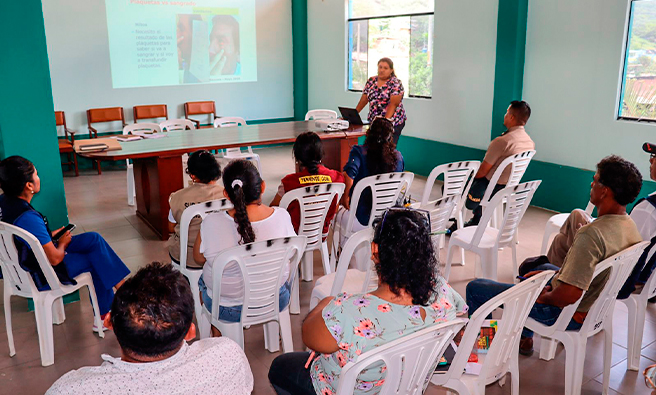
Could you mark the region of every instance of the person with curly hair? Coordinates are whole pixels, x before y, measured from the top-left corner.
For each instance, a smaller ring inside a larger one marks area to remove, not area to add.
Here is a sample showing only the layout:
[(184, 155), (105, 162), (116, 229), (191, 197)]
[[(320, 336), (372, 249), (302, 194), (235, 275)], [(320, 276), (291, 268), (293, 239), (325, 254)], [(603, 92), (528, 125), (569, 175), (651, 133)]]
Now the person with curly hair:
[[(610, 269), (592, 280), (596, 265), (611, 256), (637, 243), (642, 242), (642, 238), (634, 222), (627, 213), (626, 206), (635, 200), (639, 193), (642, 185), (642, 176), (634, 164), (618, 156), (612, 155), (601, 160), (597, 165), (597, 170), (591, 183), (590, 200), (597, 208), (598, 219), (582, 227), (576, 232), (571, 246), (560, 267), (550, 263), (538, 265), (526, 273), (527, 269), (520, 268), (520, 274), (527, 278), (544, 270), (555, 270), (559, 272), (544, 289), (529, 314), (531, 318), (546, 325), (554, 324), (563, 308), (578, 301), (585, 290), (586, 292), (567, 329), (574, 330), (580, 329), (589, 310), (603, 289), (609, 277)], [(471, 313), (493, 297), (513, 286), (486, 279), (476, 279), (467, 284), (466, 295)], [(532, 332), (525, 328), (520, 343), (520, 354), (531, 355), (533, 351)]]
[[(203, 265), (203, 274), (199, 281), (202, 302), (211, 312), (212, 298), (213, 259), (223, 250), (236, 246), (281, 237), (296, 236), (290, 216), (286, 210), (280, 208), (267, 206), (262, 203), (262, 198), (266, 185), (254, 165), (246, 160), (233, 160), (225, 167), (223, 175), (224, 194), (233, 205), (233, 209), (210, 214), (203, 220), (194, 245), (193, 255), (197, 263)], [(236, 322), (240, 321), (244, 289), (242, 275), (238, 265), (234, 263), (224, 269), (221, 285), (221, 304), (219, 314), (221, 320)], [(289, 304), (291, 284), (287, 283), (280, 288), (280, 311)], [(284, 273), (285, 278), (289, 278), (290, 268), (288, 264)], [(212, 327), (212, 333), (216, 336), (221, 335), (217, 328)]]
[[(304, 367), (313, 355), (308, 352), (285, 353), (274, 360), (269, 371), (269, 379), (277, 394), (335, 394), (343, 367), (363, 353), (432, 325), (454, 319), (458, 313), (464, 313), (467, 309), (463, 299), (438, 273), (438, 264), (431, 241), (429, 220), (425, 213), (415, 210), (399, 208), (390, 208), (374, 224), (374, 236), (371, 246), (371, 254), (378, 277), (378, 289), (368, 294), (353, 294), (341, 293), (335, 297), (326, 297), (310, 312), (303, 323), (302, 332), (304, 344), (319, 355), (312, 363), (309, 369)], [(385, 376), (385, 367), (381, 364), (369, 368), (360, 375), (354, 394), (377, 394)]]

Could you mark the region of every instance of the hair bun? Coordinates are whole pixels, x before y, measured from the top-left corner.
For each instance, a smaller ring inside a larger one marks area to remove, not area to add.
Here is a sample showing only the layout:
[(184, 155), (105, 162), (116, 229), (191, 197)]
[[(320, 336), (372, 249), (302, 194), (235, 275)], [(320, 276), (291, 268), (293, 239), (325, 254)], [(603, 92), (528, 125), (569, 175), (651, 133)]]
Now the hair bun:
[(234, 189), (236, 186), (243, 187), (243, 183), (240, 179), (236, 179), (232, 181), (231, 187)]

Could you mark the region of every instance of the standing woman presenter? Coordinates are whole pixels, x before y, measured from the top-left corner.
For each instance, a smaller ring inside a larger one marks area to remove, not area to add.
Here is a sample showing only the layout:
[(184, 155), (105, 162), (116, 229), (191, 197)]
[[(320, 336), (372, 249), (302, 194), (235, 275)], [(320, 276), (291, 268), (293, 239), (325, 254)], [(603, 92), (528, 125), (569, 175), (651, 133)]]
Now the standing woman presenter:
[(405, 125), (406, 115), (402, 102), (404, 93), (404, 89), (401, 81), (396, 77), (392, 60), (388, 58), (381, 58), (378, 62), (378, 74), (368, 79), (359, 102), (356, 107), (356, 111), (360, 112), (369, 103), (369, 110), (368, 119), (370, 123), (377, 117), (383, 117), (388, 119), (393, 122), (394, 129), (393, 140), (396, 145)]

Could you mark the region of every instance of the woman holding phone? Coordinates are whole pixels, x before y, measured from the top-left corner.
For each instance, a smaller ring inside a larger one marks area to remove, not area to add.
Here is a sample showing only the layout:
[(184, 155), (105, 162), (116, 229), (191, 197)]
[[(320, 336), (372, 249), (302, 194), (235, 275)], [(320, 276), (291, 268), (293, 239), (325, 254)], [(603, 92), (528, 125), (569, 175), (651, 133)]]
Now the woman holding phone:
[[(53, 232), (49, 228), (47, 218), (30, 206), (31, 200), (41, 189), (40, 179), (33, 163), (21, 156), (12, 156), (0, 161), (0, 186), (4, 193), (0, 198), (0, 220), (12, 224), (25, 230), (35, 236), (42, 246), (49, 261), (62, 284), (74, 284), (74, 277), (88, 271), (91, 275), (97, 296), (100, 313), (103, 319), (110, 309), (114, 294), (113, 287), (119, 288), (130, 271), (99, 233), (89, 232), (74, 236), (67, 230), (57, 240), (53, 237), (66, 227), (62, 227)], [(30, 247), (19, 238), (15, 243), (22, 266), (30, 273), (39, 291), (48, 289), (48, 283)], [(94, 331), (101, 330), (94, 325)]]

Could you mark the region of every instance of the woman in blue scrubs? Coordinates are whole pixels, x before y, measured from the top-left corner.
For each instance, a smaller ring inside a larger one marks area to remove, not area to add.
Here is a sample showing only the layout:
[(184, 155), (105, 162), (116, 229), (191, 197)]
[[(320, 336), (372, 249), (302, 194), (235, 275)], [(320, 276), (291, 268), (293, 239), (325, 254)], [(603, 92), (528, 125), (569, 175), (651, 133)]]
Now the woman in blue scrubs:
[[(56, 241), (51, 237), (63, 228), (52, 231), (49, 228), (47, 219), (32, 207), (30, 203), (34, 195), (40, 191), (40, 180), (36, 169), (31, 161), (19, 156), (12, 156), (0, 161), (0, 186), (4, 193), (0, 198), (0, 219), (4, 222), (12, 224), (29, 232), (36, 237), (42, 246), (50, 263), (54, 268), (59, 280), (64, 284), (73, 284), (75, 277), (85, 272), (90, 272), (93, 281), (98, 301), (100, 313), (103, 318), (109, 312), (114, 294), (114, 287), (118, 288), (130, 271), (99, 233), (91, 232), (73, 236), (68, 231)], [(31, 274), (36, 286), (40, 291), (50, 289), (32, 251), (26, 243), (17, 237), (16, 245), (21, 261), (21, 266)]]

